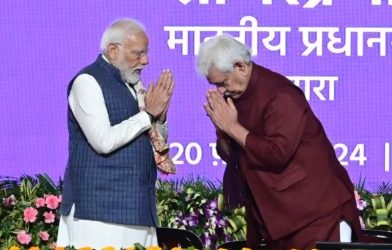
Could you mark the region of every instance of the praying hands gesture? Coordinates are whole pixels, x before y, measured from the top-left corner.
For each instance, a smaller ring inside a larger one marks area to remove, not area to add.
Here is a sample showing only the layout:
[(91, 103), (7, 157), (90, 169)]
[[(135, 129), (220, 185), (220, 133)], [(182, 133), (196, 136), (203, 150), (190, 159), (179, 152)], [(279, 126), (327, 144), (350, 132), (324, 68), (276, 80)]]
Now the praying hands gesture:
[(227, 98), (227, 102), (224, 98), (223, 95), (219, 93), (216, 89), (212, 89), (207, 92), (206, 99), (207, 97), (207, 102), (203, 105), (206, 111), (212, 122), (216, 128), (223, 131), (227, 133), (233, 124), (237, 123), (238, 116), (237, 111), (231, 98)]
[(152, 82), (149, 86), (145, 98), (145, 110), (152, 115), (155, 119), (160, 121), (161, 123), (165, 121), (171, 98), (174, 88), (174, 82), (172, 72), (166, 68), (161, 74), (157, 82), (157, 83)]
[(206, 111), (212, 122), (218, 131), (222, 131), (235, 140), (239, 144), (244, 147), (247, 134), (250, 132), (238, 122), (238, 113), (233, 101), (230, 97), (225, 100), (222, 94), (220, 94), (218, 90), (214, 89), (208, 91), (206, 96), (207, 102), (203, 105)]

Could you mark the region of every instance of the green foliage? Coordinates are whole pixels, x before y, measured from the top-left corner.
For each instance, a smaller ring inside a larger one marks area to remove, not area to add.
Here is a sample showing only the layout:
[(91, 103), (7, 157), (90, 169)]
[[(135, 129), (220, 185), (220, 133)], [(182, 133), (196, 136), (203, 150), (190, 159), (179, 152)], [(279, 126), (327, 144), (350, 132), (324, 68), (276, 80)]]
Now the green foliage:
[[(27, 247), (34, 246), (45, 246), (54, 242), (57, 236), (58, 214), (57, 214), (59, 189), (47, 175), (38, 175), (35, 177), (27, 176), (23, 176), (19, 179), (5, 178), (0, 178), (0, 221), (1, 225), (0, 234), (0, 243), (1, 249), (7, 249), (12, 246), (23, 246)], [(26, 232), (24, 239), (25, 244), (21, 244), (16, 237), (23, 232)], [(40, 198), (42, 206), (35, 202)], [(24, 214), (26, 210), (30, 210), (30, 214)], [(31, 220), (27, 221), (28, 217)]]
[(379, 230), (392, 231), (392, 184), (383, 182), (378, 188), (377, 192), (373, 193), (370, 192), (365, 189), (365, 179), (360, 178), (358, 185), (356, 187), (356, 195), (357, 207), (361, 213), (361, 217), (364, 227), (368, 229), (374, 229)]
[(366, 205), (362, 210), (360, 209), (362, 219), (365, 225), (365, 228), (370, 229), (384, 230), (388, 231), (392, 231), (392, 193), (372, 193), (363, 189), (358, 191), (359, 195)]
[[(224, 204), (221, 185), (215, 185), (212, 181), (198, 178), (178, 181), (164, 180), (157, 180), (157, 210), (160, 222), (160, 226), (184, 229), (194, 232), (202, 239), (206, 248), (214, 248), (221, 243), (232, 240), (244, 240), (246, 235), (245, 209), (241, 207), (231, 211), (224, 209)], [(61, 201), (60, 191), (61, 187), (57, 185), (46, 175), (38, 175), (34, 177), (24, 176), (18, 179), (14, 178), (0, 178), (0, 250), (7, 249), (12, 246), (17, 246), (24, 250), (35, 245), (45, 250), (52, 246), (56, 239), (58, 227), (58, 205), (55, 200)], [(356, 186), (355, 194), (358, 208), (365, 228), (392, 231), (392, 185), (383, 182), (376, 193), (371, 193), (365, 189), (365, 181), (361, 179)], [(22, 243), (18, 238), (22, 231), (31, 238), (28, 242)], [(27, 208), (34, 212), (29, 221), (25, 213)], [(145, 250), (142, 246), (134, 245), (135, 249)], [(47, 239), (42, 236), (42, 232), (47, 232)], [(48, 218), (51, 212), (54, 218)]]
[(244, 216), (244, 209), (238, 209), (234, 211), (228, 211), (224, 209), (222, 191), (221, 187), (216, 187), (211, 181), (198, 178), (178, 181), (158, 181), (157, 186), (157, 192), (158, 214), (161, 226), (166, 227), (185, 229), (193, 232), (201, 238), (207, 248), (213, 248), (220, 244), (230, 240), (245, 240), (245, 230), (246, 226)]

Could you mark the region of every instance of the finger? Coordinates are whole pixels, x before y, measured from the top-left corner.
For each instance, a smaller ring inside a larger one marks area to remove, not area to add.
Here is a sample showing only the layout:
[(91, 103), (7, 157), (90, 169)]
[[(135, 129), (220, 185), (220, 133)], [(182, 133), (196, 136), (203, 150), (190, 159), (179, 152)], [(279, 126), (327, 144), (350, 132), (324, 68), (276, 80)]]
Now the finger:
[(230, 108), (235, 109), (236, 109), (233, 101), (229, 96), (227, 99), (227, 102)]
[(218, 127), (216, 123), (214, 115), (215, 115), (214, 111), (212, 110), (211, 109), (208, 103), (204, 103), (204, 105), (203, 105), (205, 110), (207, 113), (207, 115), (210, 119), (215, 128), (219, 128)]
[(204, 103), (203, 105), (205, 110), (210, 117), (211, 115), (213, 112), (213, 111), (208, 103)]
[(153, 84), (155, 83), (151, 82), (150, 83), (148, 87), (146, 95), (147, 94), (151, 94), (153, 90)]
[(172, 74), (170, 70), (167, 69), (166, 74), (163, 80), (164, 80), (163, 84), (164, 84), (163, 86), (165, 90), (169, 90), (171, 84), (173, 80)]
[(167, 114), (169, 107), (169, 103), (168, 103), (166, 104), (165, 104), (162, 114), (165, 115)]
[(168, 91), (168, 92), (170, 96), (173, 94), (174, 88), (174, 84), (175, 86), (174, 81), (171, 81), (170, 84)]
[(162, 88), (163, 79), (164, 79), (166, 72), (166, 70), (163, 70), (160, 75), (157, 82), (157, 86), (160, 88)]
[(165, 88), (166, 88), (167, 74), (166, 70), (163, 70), (159, 77), (156, 87), (157, 87), (157, 91), (159, 91), (159, 93), (164, 94)]
[(224, 97), (223, 96), (219, 91), (215, 90), (211, 93), (212, 96), (216, 101), (221, 103), (225, 103)]
[(227, 105), (227, 104), (224, 99), (219, 92), (218, 92), (214, 90), (208, 93), (208, 98), (207, 98), (210, 104), (213, 108), (214, 110), (222, 108)]
[(213, 103), (214, 101), (211, 95), (212, 94), (208, 92), (206, 96), (207, 103), (210, 108), (210, 109), (214, 110), (214, 105)]
[(170, 97), (167, 102), (164, 104), (164, 108), (163, 113), (167, 113), (168, 110), (170, 105), (171, 99)]
[(173, 87), (174, 83), (174, 78), (172, 72), (169, 70), (167, 85), (168, 86), (166, 86), (169, 93), (171, 94), (173, 90), (174, 86)]

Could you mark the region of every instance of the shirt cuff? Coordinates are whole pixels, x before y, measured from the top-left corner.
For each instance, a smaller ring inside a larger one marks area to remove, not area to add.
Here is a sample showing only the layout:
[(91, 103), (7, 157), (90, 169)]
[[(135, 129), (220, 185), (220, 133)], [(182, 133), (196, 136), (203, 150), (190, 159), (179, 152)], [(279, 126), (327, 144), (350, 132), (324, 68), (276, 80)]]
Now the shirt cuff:
[(152, 123), (151, 124), (150, 116), (147, 112), (143, 111), (139, 112), (139, 113), (135, 115), (143, 124), (145, 126), (151, 127)]

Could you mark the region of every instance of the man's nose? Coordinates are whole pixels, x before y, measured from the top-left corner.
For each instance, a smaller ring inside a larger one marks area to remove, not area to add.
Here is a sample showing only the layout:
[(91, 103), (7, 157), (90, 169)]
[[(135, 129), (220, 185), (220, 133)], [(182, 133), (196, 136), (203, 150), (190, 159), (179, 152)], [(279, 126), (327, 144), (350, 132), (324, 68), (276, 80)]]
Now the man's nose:
[(143, 54), (145, 55), (142, 55), (140, 59), (142, 61), (140, 61), (142, 65), (147, 65), (149, 62), (148, 54)]

